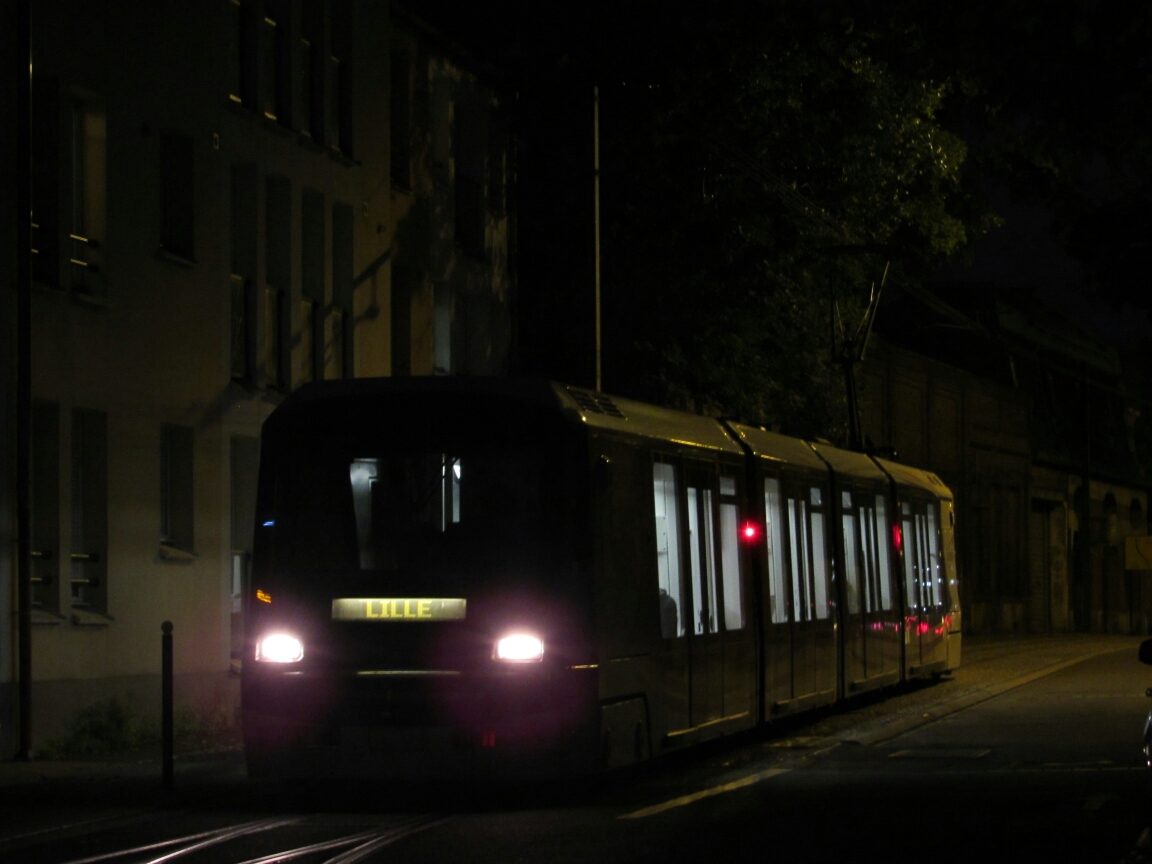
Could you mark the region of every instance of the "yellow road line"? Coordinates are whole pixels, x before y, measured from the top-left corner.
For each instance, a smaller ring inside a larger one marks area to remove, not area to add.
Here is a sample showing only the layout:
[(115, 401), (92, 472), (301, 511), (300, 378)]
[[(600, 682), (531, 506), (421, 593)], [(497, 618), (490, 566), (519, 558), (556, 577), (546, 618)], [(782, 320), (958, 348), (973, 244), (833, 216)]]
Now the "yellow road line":
[(687, 805), (699, 800), (732, 791), (749, 786), (766, 779), (785, 773), (790, 770), (777, 768), (756, 773), (725, 784), (713, 787), (619, 816), (618, 819), (637, 819), (657, 814), (668, 810)]

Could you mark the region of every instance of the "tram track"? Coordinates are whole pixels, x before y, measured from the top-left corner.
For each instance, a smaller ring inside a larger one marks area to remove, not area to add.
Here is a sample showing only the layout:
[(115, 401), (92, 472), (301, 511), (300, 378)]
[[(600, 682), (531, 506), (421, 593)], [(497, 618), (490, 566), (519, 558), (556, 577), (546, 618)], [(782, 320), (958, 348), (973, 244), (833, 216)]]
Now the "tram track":
[[(130, 846), (87, 857), (69, 859), (60, 864), (167, 864), (178, 859), (213, 850), (212, 861), (230, 864), (276, 864), (310, 858), (317, 864), (354, 864), (381, 849), (411, 835), (443, 824), (453, 817), (444, 815), (431, 815), (407, 819), (384, 827), (365, 830), (268, 852), (253, 857), (250, 849), (244, 855), (228, 855), (226, 849), (215, 849), (236, 840), (293, 826), (308, 827), (309, 817), (278, 817), (264, 818), (166, 839), (146, 844)], [(330, 852), (337, 852), (333, 857), (317, 857)]]

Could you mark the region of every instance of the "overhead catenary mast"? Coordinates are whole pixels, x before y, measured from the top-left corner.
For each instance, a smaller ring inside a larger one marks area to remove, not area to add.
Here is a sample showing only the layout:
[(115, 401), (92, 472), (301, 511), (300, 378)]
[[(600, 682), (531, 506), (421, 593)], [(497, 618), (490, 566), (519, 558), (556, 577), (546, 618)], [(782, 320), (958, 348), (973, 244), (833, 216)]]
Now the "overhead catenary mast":
[(600, 173), (599, 150), (599, 100), (598, 85), (593, 85), (593, 186), (594, 208), (594, 294), (595, 316), (595, 389), (598, 393), (602, 388), (601, 337), (601, 284), (600, 261), (601, 257), (600, 240)]
[[(888, 275), (890, 262), (886, 262), (883, 274), (878, 287), (873, 283), (867, 308), (853, 336), (849, 338), (845, 333), (836, 301), (832, 300), (833, 332), (833, 359), (840, 363), (844, 373), (848, 404), (849, 425), (848, 444), (850, 449), (863, 452), (865, 448), (855, 371), (856, 365), (863, 361), (873, 325), (881, 294)], [(837, 328), (840, 334), (840, 350), (836, 351), (835, 336)]]

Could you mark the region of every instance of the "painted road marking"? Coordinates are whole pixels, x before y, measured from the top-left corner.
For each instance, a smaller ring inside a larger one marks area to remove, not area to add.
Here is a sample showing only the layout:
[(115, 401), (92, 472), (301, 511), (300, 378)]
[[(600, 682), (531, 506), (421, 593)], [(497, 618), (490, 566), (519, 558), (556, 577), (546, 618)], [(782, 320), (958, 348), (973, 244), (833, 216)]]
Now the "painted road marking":
[(889, 754), (888, 759), (976, 759), (984, 757), (990, 753), (991, 749), (965, 749), (961, 748), (953, 749), (905, 749)]
[(1119, 795), (1112, 793), (1098, 793), (1085, 799), (1082, 810), (1091, 811), (1097, 811), (1101, 809), (1103, 805), (1111, 801), (1117, 801), (1121, 800)]
[(699, 800), (732, 791), (752, 785), (761, 781), (787, 772), (792, 769), (778, 769), (762, 771), (725, 784), (720, 785), (644, 808), (618, 817), (620, 819), (637, 819), (657, 814), (668, 810), (687, 805)]

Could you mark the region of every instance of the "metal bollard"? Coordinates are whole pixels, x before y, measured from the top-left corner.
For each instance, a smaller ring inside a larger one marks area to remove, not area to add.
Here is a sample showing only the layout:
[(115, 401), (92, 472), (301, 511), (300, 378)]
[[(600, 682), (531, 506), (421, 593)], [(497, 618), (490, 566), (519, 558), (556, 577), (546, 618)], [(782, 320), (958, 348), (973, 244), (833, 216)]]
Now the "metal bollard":
[(173, 718), (173, 623), (165, 620), (162, 624), (162, 715), (161, 719), (162, 751), (162, 789), (171, 790), (174, 784), (174, 741)]

